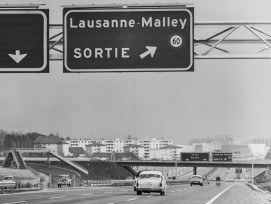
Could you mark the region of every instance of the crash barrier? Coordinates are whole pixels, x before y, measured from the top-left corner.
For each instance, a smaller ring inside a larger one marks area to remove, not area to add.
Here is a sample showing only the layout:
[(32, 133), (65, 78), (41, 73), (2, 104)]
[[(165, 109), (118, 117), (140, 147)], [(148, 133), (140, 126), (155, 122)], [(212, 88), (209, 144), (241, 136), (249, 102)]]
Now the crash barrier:
[(168, 180), (166, 181), (167, 185), (181, 185), (188, 184), (191, 182), (188, 180)]
[(108, 186), (112, 186), (112, 180), (82, 180), (82, 186), (87, 187), (99, 187)]
[[(100, 187), (109, 186), (113, 187), (126, 186), (133, 186), (135, 181), (133, 180), (82, 180), (82, 186), (87, 187)], [(167, 185), (180, 185), (189, 184), (189, 181), (187, 180), (169, 180), (165, 182), (167, 182)]]

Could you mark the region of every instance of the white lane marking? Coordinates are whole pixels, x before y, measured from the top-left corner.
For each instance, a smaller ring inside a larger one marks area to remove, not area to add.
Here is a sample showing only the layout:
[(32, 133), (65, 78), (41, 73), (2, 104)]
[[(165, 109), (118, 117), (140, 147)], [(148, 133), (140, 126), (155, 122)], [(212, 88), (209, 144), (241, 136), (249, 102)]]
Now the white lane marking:
[(27, 201), (17, 201), (16, 202), (4, 203), (1, 204), (12, 204), (23, 203)]
[(94, 194), (90, 193), (88, 194), (82, 194), (83, 196), (92, 195)]
[(177, 191), (181, 191), (183, 190), (179, 190)]
[(131, 199), (126, 200), (128, 201), (133, 201), (139, 199), (137, 198), (133, 198)]
[(170, 191), (174, 193), (176, 191)]
[(112, 192), (103, 192), (106, 193), (114, 193)]
[(230, 170), (230, 171), (227, 178), (224, 180), (227, 181), (230, 176), (232, 169), (231, 167)]
[(49, 198), (50, 200), (54, 199), (58, 199), (66, 197), (67, 196), (61, 196), (57, 197), (53, 197)]
[(216, 169), (211, 175), (212, 176), (209, 175), (208, 177), (209, 179), (212, 178), (216, 173), (217, 175), (220, 170), (220, 168)]
[(236, 182), (234, 183), (227, 188), (223, 191), (218, 194), (210, 200), (204, 204), (211, 204), (219, 197), (234, 185), (235, 185)]

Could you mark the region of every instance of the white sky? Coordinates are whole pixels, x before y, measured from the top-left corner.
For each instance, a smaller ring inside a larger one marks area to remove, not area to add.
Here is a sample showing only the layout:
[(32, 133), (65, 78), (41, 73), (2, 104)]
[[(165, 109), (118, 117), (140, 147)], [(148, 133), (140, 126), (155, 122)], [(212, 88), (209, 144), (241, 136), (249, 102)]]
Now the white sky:
[[(213, 136), (220, 134), (231, 134), (237, 141), (246, 140), (257, 137), (271, 137), (271, 122), (271, 60), (196, 60), (195, 62), (195, 71), (191, 73), (180, 72), (170, 73), (102, 73), (62, 74), (62, 61), (50, 61), (50, 74), (0, 74), (0, 129), (25, 132), (34, 131), (46, 134), (58, 132), (62, 137), (83, 138), (89, 137), (96, 138), (122, 138), (126, 135), (131, 135), (142, 139), (146, 137), (172, 139), (174, 143), (183, 144), (188, 143), (191, 138)], [(229, 0), (225, 1), (211, 0), (180, 1), (195, 4), (195, 21), (271, 21), (271, 0)], [(50, 10), (50, 23), (62, 23), (62, 9), (59, 5), (65, 5), (79, 3), (85, 4), (90, 1), (48, 1), (11, 1), (1, 0), (1, 3), (45, 3)], [(128, 1), (93, 0), (91, 3), (107, 4), (112, 3), (124, 3)], [(155, 1), (137, 0), (129, 3), (155, 3)], [(158, 1), (162, 3), (174, 3), (177, 1)]]

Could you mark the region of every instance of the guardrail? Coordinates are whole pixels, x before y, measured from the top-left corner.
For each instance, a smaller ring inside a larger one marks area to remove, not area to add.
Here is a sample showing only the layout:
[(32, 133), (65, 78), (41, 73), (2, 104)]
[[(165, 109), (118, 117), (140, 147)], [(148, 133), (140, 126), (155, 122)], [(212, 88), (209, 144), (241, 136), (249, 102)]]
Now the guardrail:
[[(100, 187), (109, 186), (113, 187), (126, 186), (133, 186), (134, 184), (134, 180), (83, 180), (82, 182), (82, 186), (88, 187), (86, 186), (93, 187)], [(180, 185), (189, 184), (189, 181), (187, 180), (168, 180), (166, 181), (167, 185)]]

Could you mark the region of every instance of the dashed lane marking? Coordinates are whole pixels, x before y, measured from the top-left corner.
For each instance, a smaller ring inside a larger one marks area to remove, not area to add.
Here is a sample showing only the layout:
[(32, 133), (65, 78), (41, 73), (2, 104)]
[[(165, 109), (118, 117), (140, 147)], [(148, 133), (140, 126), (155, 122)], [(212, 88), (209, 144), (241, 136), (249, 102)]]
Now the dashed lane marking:
[(133, 198), (131, 199), (126, 200), (128, 201), (133, 201), (139, 199), (137, 198)]
[(88, 194), (82, 194), (83, 196), (92, 195), (94, 194), (90, 193)]

